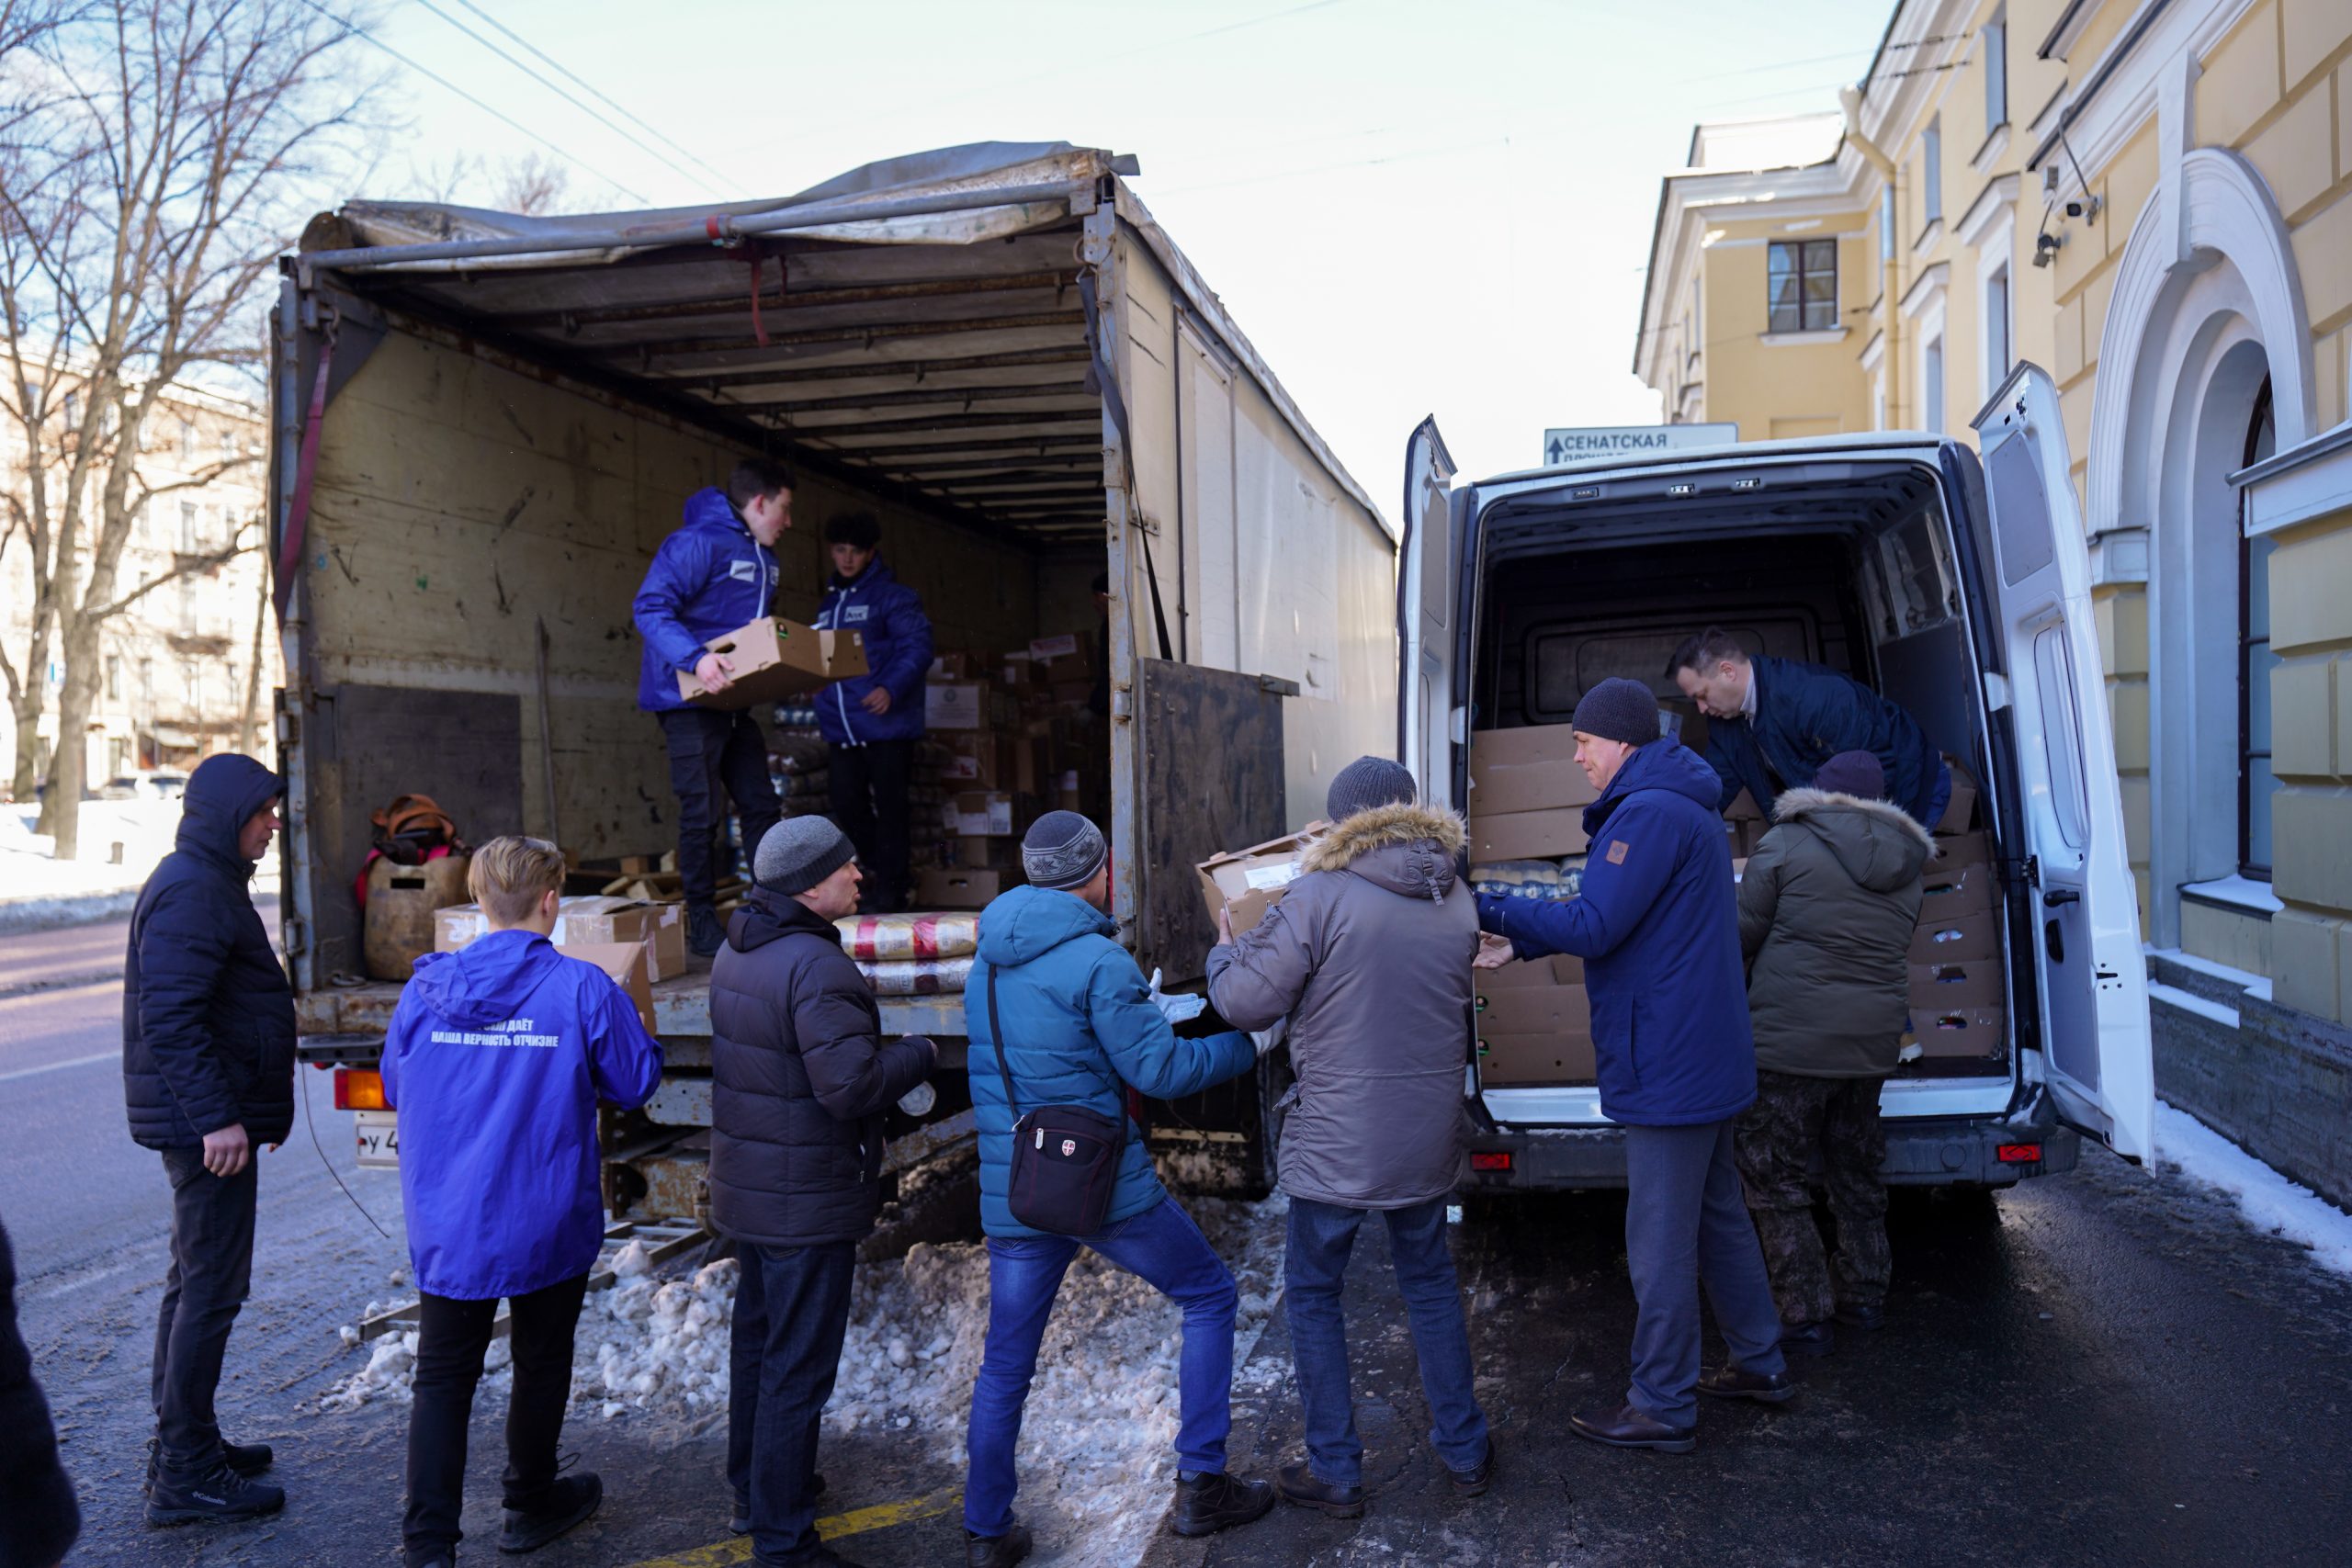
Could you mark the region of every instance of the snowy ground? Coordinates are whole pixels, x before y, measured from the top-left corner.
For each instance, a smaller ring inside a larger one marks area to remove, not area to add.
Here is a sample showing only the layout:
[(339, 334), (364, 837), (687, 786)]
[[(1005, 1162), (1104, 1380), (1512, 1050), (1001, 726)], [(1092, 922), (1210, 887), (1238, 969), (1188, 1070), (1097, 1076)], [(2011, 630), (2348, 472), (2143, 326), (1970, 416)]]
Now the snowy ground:
[(2185, 1111), (2159, 1100), (2156, 1105), (2155, 1143), (2160, 1162), (2178, 1168), (2186, 1178), (2231, 1195), (2250, 1225), (2310, 1247), (2315, 1261), (2340, 1273), (2352, 1274), (2352, 1217), (2245, 1151)]
[[(164, 854), (171, 851), (181, 815), (181, 804), (176, 798), (85, 802), (80, 807), (80, 857), (73, 861), (56, 861), (52, 838), (34, 833), (39, 806), (28, 803), (0, 805), (0, 931), (32, 929), (127, 911), (130, 902)], [(276, 883), (275, 853), (265, 862), (259, 879), (265, 886)]]
[[(1082, 1251), (1058, 1295), (1025, 1413), (1020, 1454), (1023, 1513), (1045, 1541), (1070, 1543), (1033, 1562), (1105, 1568), (1138, 1562), (1170, 1495), (1182, 1314), (1149, 1287)], [(971, 1243), (913, 1247), (904, 1258), (859, 1267), (838, 1385), (825, 1419), (837, 1431), (881, 1427), (913, 1434), (944, 1463), (962, 1464), (965, 1415), (986, 1339), (988, 1294), (985, 1248)], [(576, 1337), (572, 1418), (651, 1417), (698, 1431), (717, 1429), (727, 1412), (727, 1353), (737, 1265), (729, 1259), (673, 1277), (622, 1269), (623, 1281), (590, 1297)], [(1285, 1201), (1278, 1196), (1255, 1204), (1188, 1198), (1184, 1204), (1235, 1274), (1240, 1292), (1236, 1364), (1242, 1363), (1278, 1297)], [(413, 1333), (379, 1339), (365, 1364), (322, 1400), (323, 1410), (349, 1410), (375, 1400), (406, 1401), (414, 1354)], [(495, 1343), (484, 1387), (501, 1397), (512, 1384), (504, 1340)]]

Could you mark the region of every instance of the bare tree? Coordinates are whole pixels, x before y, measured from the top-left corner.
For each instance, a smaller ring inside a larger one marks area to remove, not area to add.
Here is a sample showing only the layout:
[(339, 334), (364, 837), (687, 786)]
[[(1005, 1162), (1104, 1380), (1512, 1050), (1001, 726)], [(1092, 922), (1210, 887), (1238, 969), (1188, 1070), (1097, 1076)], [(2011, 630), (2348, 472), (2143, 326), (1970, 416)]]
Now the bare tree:
[(545, 215), (563, 211), (568, 200), (570, 181), (566, 168), (533, 152), (506, 163), (500, 174), (495, 186), (494, 204), (499, 210), (524, 215)]
[(437, 160), (414, 175), (413, 182), (421, 198), (452, 206), (481, 206), (495, 211), (537, 216), (575, 209), (568, 168), (536, 152), (496, 160), (459, 152), (445, 160)]
[(98, 683), (106, 623), (164, 581), (217, 569), (262, 542), (250, 524), (217, 549), (182, 553), (162, 577), (126, 592), (117, 570), (136, 517), (152, 498), (200, 487), (261, 458), (235, 450), (156, 482), (142, 458), (158, 406), (178, 388), (259, 383), (258, 294), (294, 227), (311, 175), (348, 154), (368, 90), (342, 67), (353, 23), (325, 0), (86, 0), (14, 54), (17, 97), (0, 143), (0, 319), (13, 396), (6, 398), (28, 454), (19, 526), (31, 546), (36, 632), (25, 669), (7, 677), (20, 716), (16, 777), (20, 792), (32, 773), (31, 730), (52, 637), (64, 671), (40, 819), (62, 860), (77, 853), (76, 813), (85, 780), (87, 720)]

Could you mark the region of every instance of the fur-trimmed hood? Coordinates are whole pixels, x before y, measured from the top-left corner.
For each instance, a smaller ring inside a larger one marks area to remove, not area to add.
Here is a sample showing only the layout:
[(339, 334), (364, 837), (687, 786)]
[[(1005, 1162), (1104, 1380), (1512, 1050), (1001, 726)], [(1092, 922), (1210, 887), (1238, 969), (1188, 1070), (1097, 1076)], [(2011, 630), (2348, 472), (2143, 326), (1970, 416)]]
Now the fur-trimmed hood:
[(1776, 823), (1804, 829), (1824, 841), (1857, 885), (1875, 892), (1892, 891), (1917, 878), (1936, 847), (1930, 833), (1905, 811), (1889, 802), (1807, 787), (1785, 791), (1776, 799), (1773, 814)]
[(1359, 812), (1330, 828), (1308, 845), (1300, 861), (1305, 873), (1349, 871), (1400, 896), (1442, 900), (1459, 879), (1458, 863), (1467, 842), (1466, 828), (1458, 815), (1418, 803), (1400, 803)]

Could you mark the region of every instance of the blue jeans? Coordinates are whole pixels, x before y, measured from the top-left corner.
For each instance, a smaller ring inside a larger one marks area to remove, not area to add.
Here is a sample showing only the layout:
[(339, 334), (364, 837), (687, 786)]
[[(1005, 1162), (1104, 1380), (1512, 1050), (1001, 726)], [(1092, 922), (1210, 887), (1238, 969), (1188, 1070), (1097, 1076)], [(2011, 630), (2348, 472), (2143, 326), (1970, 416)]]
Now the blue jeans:
[(1066, 1270), (1081, 1245), (1149, 1284), (1182, 1306), (1183, 1337), (1179, 1379), (1181, 1422), (1176, 1447), (1179, 1468), (1190, 1472), (1222, 1472), (1226, 1467), (1237, 1293), (1232, 1276), (1183, 1210), (1170, 1198), (1093, 1236), (989, 1237), (989, 1319), (983, 1361), (975, 1382), (967, 1433), (968, 1467), (964, 1514), (966, 1528), (978, 1536), (1001, 1537), (1012, 1527), (1017, 1483), (1013, 1463), (1025, 1397), (1035, 1372), (1045, 1327)]
[(755, 1563), (778, 1565), (803, 1559), (820, 1545), (812, 1491), (821, 1415), (834, 1386), (848, 1319), (856, 1244), (847, 1241), (797, 1247), (739, 1247), (740, 1270), (731, 1329), (728, 1479), (738, 1499), (749, 1499)]
[(1628, 1199), (1626, 1238), (1628, 1264), (1638, 1309), (1627, 1402), (1669, 1426), (1687, 1429), (1696, 1424), (1694, 1389), (1700, 1374), (1702, 1345), (1698, 1289), (1702, 1280), (1736, 1366), (1770, 1375), (1786, 1368), (1779, 1342), (1781, 1327), (1734, 1156), (1734, 1120), (1683, 1126), (1627, 1126), (1624, 1131)]
[[(1284, 1308), (1292, 1338), (1311, 1468), (1315, 1476), (1338, 1486), (1361, 1484), (1363, 1447), (1354, 1423), (1341, 1293), (1357, 1231), (1372, 1211), (1293, 1198), (1288, 1214)], [(1379, 1211), (1386, 1225), (1398, 1287), (1407, 1305), (1423, 1389), (1432, 1416), (1431, 1446), (1452, 1470), (1473, 1470), (1487, 1458), (1489, 1430), (1474, 1395), (1472, 1364), (1455, 1274), (1445, 1233), (1445, 1201), (1441, 1199), (1402, 1209)]]

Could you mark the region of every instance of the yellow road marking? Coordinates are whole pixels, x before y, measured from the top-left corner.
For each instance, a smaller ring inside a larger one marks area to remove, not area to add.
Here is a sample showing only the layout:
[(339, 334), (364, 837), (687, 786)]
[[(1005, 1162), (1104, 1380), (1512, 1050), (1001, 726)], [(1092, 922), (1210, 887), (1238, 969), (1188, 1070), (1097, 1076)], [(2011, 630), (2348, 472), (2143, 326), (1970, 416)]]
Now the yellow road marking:
[[(960, 1508), (962, 1495), (959, 1489), (951, 1489), (908, 1500), (871, 1506), (819, 1519), (815, 1526), (822, 1540), (832, 1540), (941, 1517)], [(709, 1546), (634, 1563), (630, 1568), (727, 1568), (751, 1561), (754, 1550), (750, 1536), (741, 1536)]]

